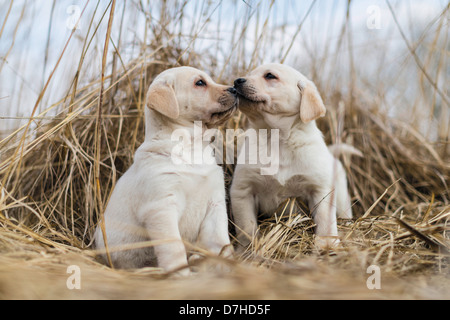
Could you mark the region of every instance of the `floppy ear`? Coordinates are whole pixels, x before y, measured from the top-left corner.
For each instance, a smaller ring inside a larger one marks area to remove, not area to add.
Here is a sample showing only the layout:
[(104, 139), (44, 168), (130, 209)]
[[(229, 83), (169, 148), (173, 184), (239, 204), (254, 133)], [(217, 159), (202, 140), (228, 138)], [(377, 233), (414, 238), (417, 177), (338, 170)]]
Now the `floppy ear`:
[(301, 93), (300, 114), (301, 122), (308, 123), (326, 115), (326, 109), (318, 91), (314, 84), (311, 82), (307, 82), (305, 85), (300, 82), (298, 84)]
[(147, 94), (147, 106), (152, 109), (170, 118), (175, 119), (179, 117), (179, 106), (172, 86), (167, 83), (162, 82), (158, 82), (151, 85)]

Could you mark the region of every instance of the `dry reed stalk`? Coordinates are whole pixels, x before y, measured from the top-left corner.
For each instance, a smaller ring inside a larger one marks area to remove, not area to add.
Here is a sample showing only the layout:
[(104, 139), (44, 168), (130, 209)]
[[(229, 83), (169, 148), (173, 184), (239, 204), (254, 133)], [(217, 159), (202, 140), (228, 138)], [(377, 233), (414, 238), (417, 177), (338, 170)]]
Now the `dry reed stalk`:
[[(426, 69), (425, 69), (415, 51), (407, 39), (399, 23), (396, 15), (389, 1), (390, 0), (385, 0), (392, 15), (395, 23), (404, 41), (415, 61), (418, 67), (429, 82), (433, 86), (436, 91), (441, 97), (448, 107), (450, 107), (450, 102), (447, 95), (442, 91), (428, 73)], [(446, 8), (444, 9), (443, 14), (450, 8), (450, 4), (447, 4)]]
[(105, 208), (103, 203), (100, 179), (100, 162), (102, 138), (101, 128), (102, 124), (102, 113), (105, 75), (107, 58), (111, 32), (114, 16), (116, 1), (112, 0), (111, 3), (110, 15), (108, 25), (103, 53), (102, 65), (101, 80), (100, 92), (98, 108), (98, 113), (95, 132), (95, 140), (96, 158), (94, 170), (95, 182), (95, 189), (96, 191), (95, 196), (97, 201), (99, 216), (99, 224), (101, 228), (105, 245), (108, 262), (111, 267), (113, 267), (111, 257), (109, 252), (103, 213)]
[[(7, 61), (7, 59), (11, 52), (15, 44), (17, 33), (19, 29), (21, 23), (24, 17), (25, 10), (24, 6), (21, 11), (21, 13), (16, 25), (14, 31), (11, 44), (6, 53), (2, 58), (2, 62), (0, 65), (0, 72), (1, 72), (4, 66)], [(13, 2), (11, 2), (11, 3), (6, 16), (1, 30), (0, 35), (2, 34), (7, 21), (10, 13)]]

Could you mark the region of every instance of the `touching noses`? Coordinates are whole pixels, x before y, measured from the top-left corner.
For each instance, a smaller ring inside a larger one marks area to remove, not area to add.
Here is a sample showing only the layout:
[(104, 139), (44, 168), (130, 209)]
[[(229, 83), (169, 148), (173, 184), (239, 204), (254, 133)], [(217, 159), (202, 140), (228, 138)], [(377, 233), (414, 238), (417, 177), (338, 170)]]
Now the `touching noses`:
[(247, 80), (243, 78), (239, 78), (235, 80), (234, 85), (236, 87), (238, 87), (245, 83)]
[(233, 87), (231, 87), (227, 89), (227, 91), (234, 95), (237, 95), (237, 90)]

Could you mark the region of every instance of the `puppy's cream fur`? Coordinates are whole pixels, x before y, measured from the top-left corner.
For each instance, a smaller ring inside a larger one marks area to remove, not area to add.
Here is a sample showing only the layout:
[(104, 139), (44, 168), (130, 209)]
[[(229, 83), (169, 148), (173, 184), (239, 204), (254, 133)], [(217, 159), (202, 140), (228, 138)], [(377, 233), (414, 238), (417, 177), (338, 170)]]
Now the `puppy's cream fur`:
[[(160, 74), (153, 82), (147, 94), (146, 127), (145, 141), (136, 152), (134, 163), (118, 182), (107, 207), (104, 217), (107, 243), (110, 251), (113, 265), (118, 268), (137, 268), (157, 265), (167, 271), (181, 270), (180, 274), (187, 275), (188, 254), (184, 243), (196, 245), (215, 254), (230, 254), (227, 213), (226, 208), (223, 170), (216, 164), (192, 164), (187, 161), (175, 164), (172, 158), (174, 148), (180, 142), (171, 140), (172, 133), (177, 129), (187, 130), (193, 138), (194, 121), (200, 121), (204, 124), (203, 128), (216, 126), (230, 117), (237, 105), (235, 89), (217, 84), (205, 73), (190, 67), (182, 67), (168, 70)], [(95, 236), (95, 244), (98, 249), (105, 249), (104, 237), (99, 224)], [(193, 141), (184, 144), (182, 148), (192, 148)]]
[(280, 161), (278, 173), (271, 175), (261, 175), (261, 165), (238, 164), (235, 170), (231, 190), (231, 198), (233, 215), (239, 242), (246, 247), (256, 234), (258, 227), (257, 218), (258, 214), (271, 215), (283, 200), (292, 197), (299, 197), (305, 199), (309, 205), (316, 227), (316, 244), (321, 248), (335, 245), (339, 242), (336, 213), (341, 217), (351, 219), (352, 215), (350, 199), (347, 189), (346, 174), (341, 164), (331, 153), (324, 141), (321, 131), (317, 128), (315, 120), (325, 115), (326, 109), (314, 84), (299, 72), (285, 65), (271, 64), (259, 67), (244, 78), (236, 79), (235, 86), (239, 95), (239, 108), (247, 116), (250, 129), (278, 129), (280, 134), (279, 157)]

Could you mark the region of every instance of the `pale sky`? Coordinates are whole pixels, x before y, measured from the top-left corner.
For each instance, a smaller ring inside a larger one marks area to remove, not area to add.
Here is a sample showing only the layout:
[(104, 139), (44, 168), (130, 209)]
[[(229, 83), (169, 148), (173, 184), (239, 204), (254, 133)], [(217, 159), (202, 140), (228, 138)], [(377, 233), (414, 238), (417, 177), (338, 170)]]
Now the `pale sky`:
[[(50, 33), (48, 55), (45, 59), (53, 0), (15, 0), (0, 41), (0, 116), (28, 116), (44, 83), (53, 69), (71, 33), (70, 26), (77, 19), (87, 0), (57, 0), (53, 12), (52, 28)], [(269, 17), (266, 31), (271, 35), (261, 41), (260, 62), (276, 62), (291, 42), (299, 24), (314, 1), (277, 0), (269, 12), (270, 0), (225, 0), (220, 1), (190, 1), (184, 9), (184, 15), (181, 45), (192, 45), (194, 51), (210, 53), (221, 63), (225, 62), (232, 47), (233, 29), (238, 35), (245, 25), (248, 29), (245, 40), (247, 56), (253, 54), (253, 47), (264, 27), (265, 19)], [(405, 57), (405, 45), (396, 28), (385, 0), (353, 0), (351, 10), (350, 24), (357, 61), (362, 56), (380, 62), (380, 55), (388, 62), (401, 62)], [(347, 0), (317, 0), (294, 44), (286, 62), (305, 69), (305, 73), (309, 72), (309, 62), (313, 56), (321, 56), (327, 48), (333, 52), (337, 45), (345, 18)], [(75, 75), (84, 38), (89, 27), (89, 23), (98, 1), (91, 0), (80, 21), (80, 25), (67, 49), (44, 98), (43, 109), (66, 95), (68, 86)], [(425, 30), (434, 20), (449, 2), (440, 0), (424, 1), (391, 1), (404, 32), (412, 39)], [(112, 39), (118, 43), (120, 20), (126, 3), (122, 35), (122, 53), (124, 58), (136, 58), (138, 43), (144, 40), (144, 14), (139, 12), (138, 1), (117, 1)], [(99, 77), (101, 57), (108, 15), (107, 14), (92, 45), (88, 62), (84, 71), (87, 80)], [(158, 26), (160, 0), (142, 1), (152, 17), (152, 26)], [(3, 23), (11, 1), (0, 0), (0, 28)], [(379, 64), (368, 62), (366, 66), (357, 65), (366, 72), (378, 73)], [(95, 19), (97, 25), (109, 1), (102, 0)], [(17, 121), (9, 119), (0, 120), (0, 130), (14, 126)], [(198, 33), (199, 39), (192, 44), (190, 36)], [(377, 25), (372, 30), (368, 25), (371, 18)], [(229, 63), (240, 63), (235, 57)], [(208, 16), (212, 21), (205, 25)], [(337, 75), (323, 75), (330, 78)]]

